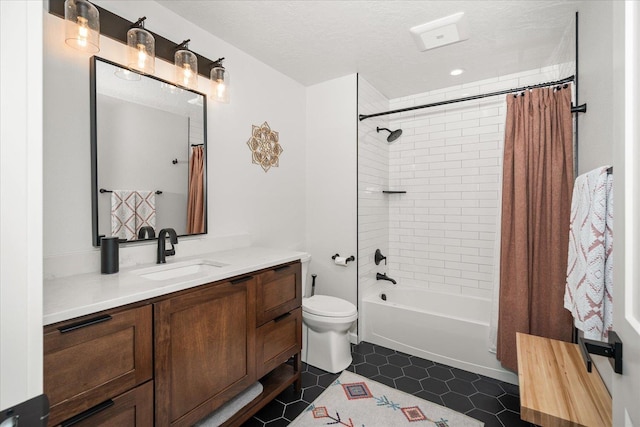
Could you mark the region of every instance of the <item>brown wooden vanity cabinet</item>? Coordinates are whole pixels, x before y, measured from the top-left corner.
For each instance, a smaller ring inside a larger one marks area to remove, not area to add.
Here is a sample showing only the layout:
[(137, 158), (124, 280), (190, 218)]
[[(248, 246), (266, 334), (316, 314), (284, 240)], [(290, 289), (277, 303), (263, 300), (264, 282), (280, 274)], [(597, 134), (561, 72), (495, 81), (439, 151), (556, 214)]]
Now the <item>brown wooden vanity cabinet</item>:
[(258, 380), (263, 384), (264, 392), (228, 421), (223, 426), (239, 426), (291, 384), (299, 388), (301, 375), (301, 263), (293, 262), (276, 267), (178, 292), (138, 303), (131, 308), (115, 309), (44, 327), (44, 390), (50, 400), (51, 408), (49, 425), (100, 426), (190, 426), (218, 408)]
[[(99, 405), (152, 379), (152, 309), (151, 304), (137, 308), (124, 310), (113, 310), (46, 327), (44, 331), (44, 390), (50, 401), (49, 425), (54, 426), (63, 421), (83, 413), (87, 418), (91, 415), (99, 415), (101, 409), (106, 411), (108, 405)], [(152, 411), (148, 423), (139, 425), (152, 425)]]
[(155, 303), (155, 343), (156, 423), (160, 426), (190, 426), (220, 406), (256, 381), (255, 364), (255, 280), (251, 275), (211, 286)]

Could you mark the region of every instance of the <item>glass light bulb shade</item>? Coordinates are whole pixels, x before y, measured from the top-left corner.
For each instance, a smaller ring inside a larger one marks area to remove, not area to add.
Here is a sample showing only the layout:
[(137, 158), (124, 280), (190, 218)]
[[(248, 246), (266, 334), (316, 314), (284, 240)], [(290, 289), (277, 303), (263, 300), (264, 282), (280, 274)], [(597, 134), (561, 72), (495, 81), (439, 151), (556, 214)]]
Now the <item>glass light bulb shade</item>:
[(139, 27), (135, 27), (128, 30), (127, 34), (128, 60), (127, 66), (131, 69), (139, 71), (145, 74), (153, 74), (155, 70), (155, 39), (151, 33), (143, 28)]
[(100, 24), (98, 9), (92, 4), (85, 0), (65, 0), (64, 6), (65, 14), (65, 43), (73, 48), (90, 53), (95, 53), (99, 52)]
[(211, 69), (210, 77), (211, 83), (211, 97), (215, 100), (219, 102), (225, 103), (229, 103), (230, 99), (230, 79), (229, 72), (225, 68), (220, 66), (221, 67), (215, 67)]
[(192, 52), (186, 49), (181, 49), (176, 52), (174, 56), (175, 64), (175, 74), (176, 84), (183, 87), (196, 90), (198, 86), (198, 64), (196, 55)]

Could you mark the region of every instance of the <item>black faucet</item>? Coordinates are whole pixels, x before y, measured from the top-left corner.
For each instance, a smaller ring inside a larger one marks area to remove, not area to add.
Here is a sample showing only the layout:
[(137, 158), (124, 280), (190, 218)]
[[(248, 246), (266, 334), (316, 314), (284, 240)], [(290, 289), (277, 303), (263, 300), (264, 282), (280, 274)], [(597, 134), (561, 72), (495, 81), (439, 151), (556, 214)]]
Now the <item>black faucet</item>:
[[(178, 244), (178, 240), (176, 232), (173, 228), (160, 229), (158, 236), (157, 257), (157, 264), (166, 263), (165, 257), (175, 255), (175, 251), (174, 244)], [(170, 237), (171, 249), (165, 249), (166, 239), (167, 235)]]
[(376, 276), (376, 280), (386, 280), (391, 282), (394, 284), (398, 283), (394, 280), (395, 279), (390, 278), (385, 274), (387, 273), (381, 274), (383, 273), (377, 273)]
[(138, 239), (140, 240), (147, 239), (151, 239), (155, 238), (155, 232), (152, 226), (144, 226), (139, 229), (138, 234)]

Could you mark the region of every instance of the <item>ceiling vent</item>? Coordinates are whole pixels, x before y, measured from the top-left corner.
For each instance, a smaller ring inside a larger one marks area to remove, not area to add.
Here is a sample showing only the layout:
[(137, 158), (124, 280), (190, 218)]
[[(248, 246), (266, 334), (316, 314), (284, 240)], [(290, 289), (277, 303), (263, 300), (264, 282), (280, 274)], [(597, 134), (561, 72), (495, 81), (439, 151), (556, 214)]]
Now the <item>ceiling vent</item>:
[(455, 43), (468, 39), (468, 32), (467, 23), (463, 11), (455, 14), (410, 28), (410, 32), (420, 50), (424, 51)]

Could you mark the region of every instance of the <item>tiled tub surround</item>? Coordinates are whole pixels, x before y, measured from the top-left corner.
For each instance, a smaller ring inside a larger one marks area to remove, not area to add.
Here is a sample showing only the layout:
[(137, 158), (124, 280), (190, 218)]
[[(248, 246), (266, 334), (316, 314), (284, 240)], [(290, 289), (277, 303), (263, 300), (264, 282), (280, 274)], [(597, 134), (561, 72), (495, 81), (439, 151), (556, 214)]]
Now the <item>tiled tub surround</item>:
[[(499, 208), (502, 149), (506, 108), (504, 95), (391, 115), (390, 128), (403, 130), (403, 137), (389, 147), (389, 185), (408, 192), (389, 198), (389, 275), (404, 285), (424, 287), (434, 290), (489, 298), (493, 298), (495, 256), (494, 250), (497, 225), (496, 217)], [(570, 68), (564, 64), (414, 95), (390, 101), (390, 108), (395, 109), (475, 95), (542, 82), (555, 80)]]
[[(532, 425), (519, 419), (519, 390), (517, 386), (406, 354), (380, 346), (363, 342), (352, 346), (353, 361), (348, 370), (405, 392), (465, 414), (484, 422), (486, 427), (528, 427)], [(340, 375), (329, 373), (304, 364), (302, 375), (303, 392), (297, 393), (290, 387), (248, 421), (242, 427), (285, 427), (294, 419), (328, 387)]]
[(229, 250), (202, 254), (195, 256), (167, 260), (166, 266), (196, 260), (208, 260), (220, 265), (211, 274), (186, 276), (167, 280), (149, 280), (141, 277), (137, 271), (157, 266), (154, 264), (140, 265), (120, 270), (117, 274), (104, 275), (97, 272), (52, 279), (44, 281), (43, 326), (152, 298), (195, 287), (200, 285), (217, 281), (300, 259), (305, 254), (301, 252), (255, 247), (245, 247)]

